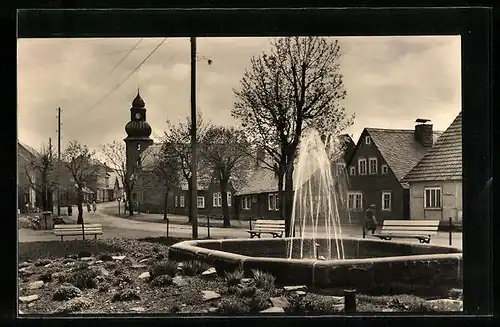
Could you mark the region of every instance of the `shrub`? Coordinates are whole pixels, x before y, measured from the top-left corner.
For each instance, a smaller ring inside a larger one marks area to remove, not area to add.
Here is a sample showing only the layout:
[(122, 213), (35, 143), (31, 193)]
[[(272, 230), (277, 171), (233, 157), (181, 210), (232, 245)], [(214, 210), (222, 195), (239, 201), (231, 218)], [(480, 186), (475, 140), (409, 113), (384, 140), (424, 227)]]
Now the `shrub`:
[(116, 292), (112, 298), (112, 302), (123, 301), (129, 301), (140, 300), (140, 296), (135, 292), (131, 290), (124, 290), (122, 291)]
[(96, 271), (92, 269), (88, 269), (88, 267), (78, 269), (69, 276), (64, 276), (63, 279), (64, 280), (79, 288), (80, 289), (97, 288), (97, 284), (95, 278), (99, 275)]
[(230, 294), (237, 294), (239, 292), (239, 288), (237, 286), (233, 285), (231, 286), (229, 286), (228, 289), (227, 293)]
[(187, 263), (186, 261), (182, 267), (182, 274), (186, 276), (194, 276), (201, 273), (206, 270), (210, 268), (207, 264), (200, 261), (188, 261)]
[(255, 285), (257, 288), (265, 290), (272, 290), (274, 287), (275, 278), (272, 274), (258, 270), (252, 270), (253, 276), (254, 274)]
[(103, 283), (103, 284), (99, 286), (98, 291), (98, 292), (103, 293), (108, 292), (110, 288), (110, 287), (109, 283)]
[(252, 297), (256, 295), (257, 290), (255, 286), (248, 286), (243, 288), (239, 291), (239, 295), (243, 297)]
[(125, 271), (121, 268), (119, 268), (114, 271), (114, 276), (121, 276), (125, 274)]
[(168, 275), (160, 275), (162, 276), (158, 276), (152, 280), (151, 285), (157, 287), (163, 287), (172, 285), (172, 277)]
[(174, 261), (168, 260), (163, 260), (159, 262), (152, 265), (149, 270), (150, 276), (150, 280), (152, 280), (159, 276), (166, 275), (170, 275), (168, 276), (173, 277), (176, 275), (178, 267), (178, 263)]
[(48, 259), (44, 258), (43, 258), (36, 260), (34, 264), (37, 268), (38, 267), (44, 266), (51, 263), (52, 261)]
[(118, 286), (126, 284), (134, 284), (134, 282), (128, 275), (124, 274), (123, 274), (113, 282), (113, 286)]
[(106, 262), (113, 261), (112, 255), (108, 253), (103, 253), (98, 256), (98, 260), (100, 260)]
[(259, 312), (266, 309), (270, 307), (269, 298), (269, 294), (260, 290), (257, 290), (254, 295), (254, 296), (250, 298), (249, 303), (250, 311), (256, 313), (254, 312)]
[(53, 272), (50, 270), (44, 273), (40, 276), (40, 280), (41, 280), (45, 283), (51, 282), (53, 280), (52, 275)]
[(219, 311), (220, 313), (229, 314), (237, 314), (248, 313), (250, 312), (250, 308), (248, 304), (247, 304), (241, 299), (235, 298), (237, 299), (225, 299), (221, 300), (219, 307)]
[(232, 272), (227, 272), (225, 273), (226, 281), (228, 286), (234, 286), (239, 284), (244, 276), (244, 274), (243, 270), (239, 269), (236, 270)]
[(82, 292), (81, 291), (80, 289), (70, 284), (64, 284), (66, 285), (61, 285), (54, 293), (52, 297), (53, 300), (58, 301), (63, 301), (71, 299), (80, 296)]

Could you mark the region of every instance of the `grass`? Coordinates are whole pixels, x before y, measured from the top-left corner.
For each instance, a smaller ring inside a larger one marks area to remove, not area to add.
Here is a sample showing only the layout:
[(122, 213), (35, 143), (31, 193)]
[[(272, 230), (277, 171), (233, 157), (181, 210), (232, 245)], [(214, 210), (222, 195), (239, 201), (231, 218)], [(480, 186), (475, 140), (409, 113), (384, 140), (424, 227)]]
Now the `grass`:
[(270, 290), (274, 289), (274, 286), (275, 278), (272, 274), (259, 270), (252, 270), (255, 282), (255, 286), (260, 289), (266, 290)]
[(159, 276), (166, 275), (173, 277), (175, 276), (178, 270), (178, 263), (174, 261), (164, 259), (164, 260), (158, 262), (152, 265), (150, 269), (149, 268), (150, 278), (152, 280)]
[(232, 272), (226, 272), (225, 274), (226, 282), (228, 286), (235, 286), (239, 284), (244, 276), (244, 273), (242, 269), (238, 269)]
[(189, 261), (184, 263), (181, 270), (183, 275), (188, 276), (195, 276), (210, 268), (211, 267), (207, 264), (203, 262), (199, 261)]

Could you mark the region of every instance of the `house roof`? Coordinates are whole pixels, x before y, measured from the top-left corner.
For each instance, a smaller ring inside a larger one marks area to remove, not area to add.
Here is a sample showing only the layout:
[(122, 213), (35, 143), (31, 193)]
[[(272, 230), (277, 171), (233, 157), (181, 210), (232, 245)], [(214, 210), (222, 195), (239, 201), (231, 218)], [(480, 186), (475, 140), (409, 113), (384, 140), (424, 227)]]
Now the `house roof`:
[(453, 122), (437, 141), (432, 148), (406, 176), (403, 181), (407, 182), (430, 181), (462, 180), (462, 114), (460, 112)]
[(161, 144), (153, 144), (149, 146), (142, 152), (141, 157), (141, 159), (142, 169), (147, 170), (152, 169), (154, 166), (156, 156), (160, 153), (161, 149)]
[[(376, 146), (399, 182), (401, 182), (406, 175), (420, 160), (429, 150), (430, 148), (422, 146), (414, 137), (414, 130), (396, 129), (364, 128), (369, 135)], [(434, 143), (443, 132), (438, 131), (434, 131)], [(359, 138), (357, 147), (364, 142), (361, 138)]]
[(353, 154), (356, 147), (356, 145), (352, 139), (348, 134), (343, 134), (339, 136), (342, 138), (343, 138), (345, 146), (344, 154), (343, 157), (345, 162), (348, 162)]
[(34, 156), (38, 156), (39, 155), (38, 151), (37, 151), (33, 148), (25, 143), (21, 142), (18, 139), (18, 146), (23, 148), (32, 155)]

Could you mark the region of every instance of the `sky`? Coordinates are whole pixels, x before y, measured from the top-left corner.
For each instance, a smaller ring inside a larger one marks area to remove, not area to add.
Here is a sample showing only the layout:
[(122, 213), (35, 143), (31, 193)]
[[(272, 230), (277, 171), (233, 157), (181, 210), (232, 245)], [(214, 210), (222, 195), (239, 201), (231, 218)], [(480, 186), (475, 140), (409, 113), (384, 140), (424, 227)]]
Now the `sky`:
[[(190, 45), (189, 38), (145, 38), (53, 39), (18, 39), (18, 139), (38, 150), (50, 137), (55, 145), (57, 138), (57, 107), (62, 109), (61, 146), (63, 150), (72, 139), (94, 148), (104, 143), (123, 140), (126, 136), (124, 128), (130, 117), (130, 108), (139, 88), (147, 109), (146, 117), (153, 130), (152, 137), (162, 135), (168, 120), (175, 122), (190, 115)], [(425, 36), (371, 37), (337, 37), (343, 53), (339, 61), (347, 95), (342, 104), (349, 114), (355, 114), (354, 124), (345, 131), (353, 136), (355, 143), (364, 127), (413, 129), (415, 118), (431, 119), (434, 129), (444, 131), (461, 110), (461, 36)], [(240, 38), (197, 38), (197, 106), (205, 118), (216, 124), (223, 125), (238, 124), (230, 115), (234, 100), (233, 88), (239, 89), (241, 79), (253, 56), (258, 56), (269, 47), (269, 37)], [(163, 44), (131, 75), (134, 70), (163, 40)], [(206, 58), (213, 61), (209, 66)]]

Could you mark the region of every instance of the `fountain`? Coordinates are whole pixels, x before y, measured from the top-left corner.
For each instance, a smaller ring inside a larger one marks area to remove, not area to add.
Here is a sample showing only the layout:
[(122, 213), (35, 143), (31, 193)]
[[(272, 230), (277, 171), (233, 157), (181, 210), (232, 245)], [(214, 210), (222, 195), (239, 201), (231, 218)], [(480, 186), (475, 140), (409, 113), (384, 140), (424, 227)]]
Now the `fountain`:
[(330, 163), (338, 158), (342, 149), (338, 139), (332, 136), (323, 141), (317, 132), (312, 131), (302, 138), (294, 174), (294, 182), (295, 190), (290, 227), (293, 237), (252, 239), (193, 240), (181, 242), (170, 247), (168, 255), (170, 259), (179, 261), (200, 260), (211, 264), (222, 277), (226, 271), (242, 269), (249, 278), (253, 269), (258, 269), (270, 272), (276, 277), (276, 282), (285, 285), (306, 285), (323, 288), (333, 288), (352, 287), (367, 294), (375, 294), (420, 293), (441, 295), (448, 289), (462, 286), (462, 254), (460, 250), (452, 247), (418, 243), (389, 241), (342, 236), (341, 218), (350, 220), (346, 209), (347, 177), (338, 177), (334, 174)]

